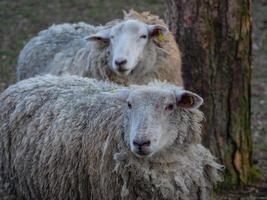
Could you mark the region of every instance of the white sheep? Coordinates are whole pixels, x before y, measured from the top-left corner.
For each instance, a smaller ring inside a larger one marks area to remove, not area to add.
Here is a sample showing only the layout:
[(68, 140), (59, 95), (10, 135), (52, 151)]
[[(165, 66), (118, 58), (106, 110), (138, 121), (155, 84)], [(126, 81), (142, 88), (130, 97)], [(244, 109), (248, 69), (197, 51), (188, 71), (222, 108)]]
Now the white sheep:
[(11, 86), (0, 95), (0, 190), (0, 199), (11, 196), (15, 199), (39, 200), (46, 199), (99, 199), (103, 200), (118, 199), (134, 200), (139, 199), (197, 199), (198, 194), (204, 200), (208, 199), (213, 185), (219, 180), (217, 170), (221, 168), (209, 151), (200, 144), (201, 121), (204, 115), (197, 109), (203, 102), (202, 98), (193, 93), (163, 82), (153, 82), (148, 85), (124, 87), (106, 82), (75, 76), (57, 76), (47, 75), (28, 79)]
[(138, 13), (132, 10), (128, 13), (124, 13), (124, 20), (120, 20), (112, 21), (104, 26), (94, 26), (83, 23), (75, 24), (68, 24), (68, 23), (52, 26), (46, 30), (42, 31), (35, 37), (29, 41), (20, 53), (17, 66), (17, 77), (19, 81), (37, 75), (50, 74), (59, 75), (68, 73), (69, 74), (95, 78), (104, 80), (108, 80), (127, 85), (132, 83), (145, 84), (155, 79), (166, 80), (177, 85), (183, 85), (181, 74), (181, 59), (180, 52), (173, 36), (169, 31), (165, 23), (156, 16), (146, 13)]

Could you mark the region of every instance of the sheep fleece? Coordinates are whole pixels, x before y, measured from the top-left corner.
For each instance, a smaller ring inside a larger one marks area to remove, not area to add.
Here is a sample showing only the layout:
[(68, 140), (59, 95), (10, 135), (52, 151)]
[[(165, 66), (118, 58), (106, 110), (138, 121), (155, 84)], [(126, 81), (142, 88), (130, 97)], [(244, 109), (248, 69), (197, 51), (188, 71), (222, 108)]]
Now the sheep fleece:
[[(100, 200), (119, 199), (128, 199), (132, 200), (139, 199), (197, 199), (197, 194), (201, 193), (201, 199), (208, 199), (209, 193), (212, 186), (219, 178), (217, 171), (220, 167), (215, 161), (210, 152), (197, 142), (187, 145), (177, 153), (177, 163), (154, 163), (136, 157), (132, 154), (123, 140), (123, 103), (107, 93), (123, 87), (111, 83), (73, 76), (58, 77), (47, 75), (45, 76), (28, 79), (11, 86), (0, 95), (0, 110), (1, 114), (0, 129), (0, 199), (65, 199), (96, 199)], [(200, 132), (200, 121), (204, 118), (200, 111), (184, 112), (188, 120), (188, 131), (199, 136)], [(165, 83), (151, 83), (158, 87), (170, 87)]]
[[(156, 59), (155, 63), (150, 61), (154, 59), (149, 56), (143, 61), (146, 65), (153, 66), (153, 70), (146, 71), (141, 69), (147, 66), (139, 66), (134, 73), (125, 77), (116, 75), (110, 68), (110, 51), (106, 48), (100, 47), (93, 42), (87, 42), (82, 38), (95, 33), (100, 30), (106, 29), (123, 20), (113, 20), (103, 26), (93, 26), (82, 22), (75, 24), (66, 23), (52, 26), (47, 29), (42, 31), (28, 42), (20, 53), (18, 60), (17, 73), (18, 80), (22, 80), (36, 75), (53, 74), (55, 75), (68, 74), (76, 75), (104, 80), (109, 80), (117, 83), (126, 85), (133, 84), (145, 84), (155, 79), (166, 80), (171, 83), (182, 86), (183, 84), (181, 68), (181, 54), (174, 37), (172, 33), (166, 35), (163, 40), (156, 39), (148, 45), (151, 52), (156, 52)], [(162, 19), (155, 15), (153, 15), (148, 12), (139, 13), (133, 10), (124, 13), (124, 20), (135, 19), (148, 24), (159, 24), (167, 26)]]

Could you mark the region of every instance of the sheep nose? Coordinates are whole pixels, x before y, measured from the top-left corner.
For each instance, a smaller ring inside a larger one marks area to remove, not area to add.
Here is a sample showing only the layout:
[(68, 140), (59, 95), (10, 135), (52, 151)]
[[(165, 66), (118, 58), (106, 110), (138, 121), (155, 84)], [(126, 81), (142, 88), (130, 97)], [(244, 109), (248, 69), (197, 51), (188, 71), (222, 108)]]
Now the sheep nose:
[(149, 147), (151, 143), (149, 140), (141, 141), (134, 140), (133, 143), (136, 148), (140, 149), (145, 147)]
[(123, 58), (118, 58), (120, 59), (116, 59), (115, 62), (116, 65), (119, 66), (125, 65), (127, 62), (127, 60)]
[(118, 71), (123, 72), (127, 71), (128, 70), (124, 67), (127, 62), (127, 60), (123, 58), (119, 58), (121, 59), (117, 59), (116, 58), (115, 63), (118, 68)]

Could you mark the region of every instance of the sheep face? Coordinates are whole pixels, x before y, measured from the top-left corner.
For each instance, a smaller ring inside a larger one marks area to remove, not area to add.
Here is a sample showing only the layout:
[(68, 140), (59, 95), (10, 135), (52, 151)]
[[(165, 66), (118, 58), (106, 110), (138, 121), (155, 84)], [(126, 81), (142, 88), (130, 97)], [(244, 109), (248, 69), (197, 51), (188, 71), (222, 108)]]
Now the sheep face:
[(111, 70), (117, 74), (121, 76), (126, 76), (133, 72), (138, 65), (142, 60), (147, 60), (148, 57), (151, 58), (151, 66), (153, 66), (153, 57), (155, 61), (156, 55), (150, 55), (157, 52), (152, 52), (149, 47), (150, 41), (153, 37), (157, 37), (159, 35), (168, 33), (167, 27), (160, 25), (148, 25), (142, 22), (135, 20), (127, 20), (115, 25), (111, 28), (97, 33), (94, 35), (88, 37), (87, 39), (96, 41), (101, 42), (105, 41), (109, 47), (111, 51)]
[(177, 140), (181, 140), (181, 137), (187, 137), (180, 134), (179, 123), (179, 119), (181, 119), (181, 113), (183, 109), (193, 109), (199, 107), (203, 101), (201, 97), (191, 92), (179, 89), (170, 91), (155, 89), (137, 89), (132, 91), (124, 90), (118, 96), (125, 101), (126, 112), (125, 121), (125, 140), (134, 154), (139, 157), (151, 156), (156, 153), (162, 151), (173, 144)]

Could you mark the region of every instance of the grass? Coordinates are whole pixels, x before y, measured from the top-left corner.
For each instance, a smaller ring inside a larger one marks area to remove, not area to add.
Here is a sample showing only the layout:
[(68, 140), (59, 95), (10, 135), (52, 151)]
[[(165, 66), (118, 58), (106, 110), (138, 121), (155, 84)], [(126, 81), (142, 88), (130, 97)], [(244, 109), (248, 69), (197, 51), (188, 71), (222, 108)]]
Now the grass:
[(265, 143), (259, 143), (254, 145), (254, 149), (260, 151), (267, 151), (267, 144)]
[(267, 105), (267, 56), (267, 11), (267, 2), (261, 1), (256, 1), (254, 0), (252, 5), (253, 7), (253, 40), (253, 55), (252, 78), (252, 100), (251, 104), (252, 108), (252, 127), (254, 144), (254, 148), (255, 152), (260, 151), (267, 151)]

